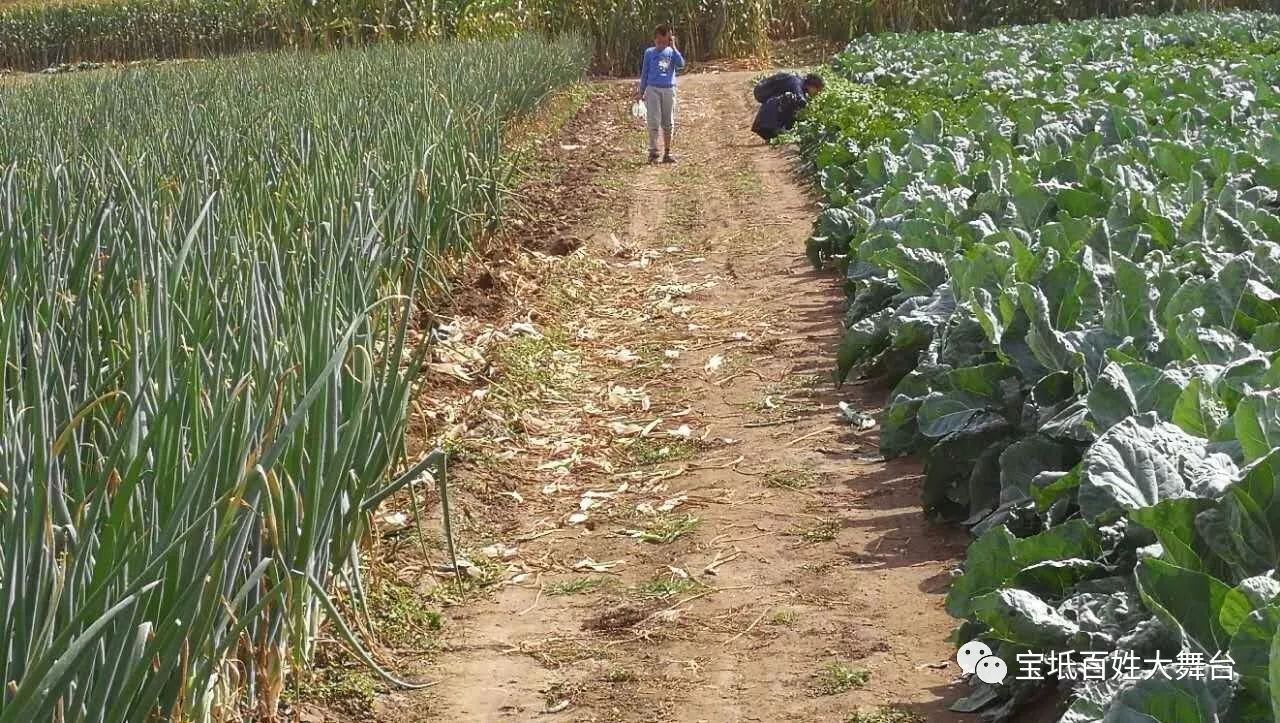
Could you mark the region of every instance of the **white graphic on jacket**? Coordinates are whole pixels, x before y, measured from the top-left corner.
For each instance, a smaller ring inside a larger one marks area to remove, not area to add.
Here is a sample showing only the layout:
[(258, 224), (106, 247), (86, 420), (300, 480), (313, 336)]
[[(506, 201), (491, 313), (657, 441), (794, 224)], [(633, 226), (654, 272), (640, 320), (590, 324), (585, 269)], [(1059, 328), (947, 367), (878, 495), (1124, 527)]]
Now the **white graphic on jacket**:
[(669, 75), (672, 67), (672, 61), (670, 57), (666, 56), (661, 56), (658, 61), (658, 69), (661, 75)]

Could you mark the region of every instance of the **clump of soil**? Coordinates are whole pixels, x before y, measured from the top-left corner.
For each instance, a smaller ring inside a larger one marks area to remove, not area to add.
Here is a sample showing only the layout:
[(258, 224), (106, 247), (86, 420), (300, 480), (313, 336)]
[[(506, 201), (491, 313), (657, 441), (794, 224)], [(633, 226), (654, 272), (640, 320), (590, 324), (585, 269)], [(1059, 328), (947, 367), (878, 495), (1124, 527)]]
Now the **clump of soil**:
[(606, 632), (615, 632), (632, 628), (648, 619), (654, 612), (656, 605), (649, 603), (625, 602), (609, 608), (587, 618), (582, 625), (583, 630)]

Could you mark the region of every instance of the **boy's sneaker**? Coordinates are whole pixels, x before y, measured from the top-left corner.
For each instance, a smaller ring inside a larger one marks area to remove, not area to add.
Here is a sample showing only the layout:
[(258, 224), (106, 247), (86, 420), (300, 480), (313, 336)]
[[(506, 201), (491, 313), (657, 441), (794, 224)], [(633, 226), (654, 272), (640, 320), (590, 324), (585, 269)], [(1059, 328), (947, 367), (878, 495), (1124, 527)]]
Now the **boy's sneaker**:
[(649, 152), (648, 161), (650, 164), (659, 162), (659, 155), (658, 151), (654, 150)]
[(676, 159), (669, 151), (662, 157), (662, 163), (669, 164), (676, 163)]

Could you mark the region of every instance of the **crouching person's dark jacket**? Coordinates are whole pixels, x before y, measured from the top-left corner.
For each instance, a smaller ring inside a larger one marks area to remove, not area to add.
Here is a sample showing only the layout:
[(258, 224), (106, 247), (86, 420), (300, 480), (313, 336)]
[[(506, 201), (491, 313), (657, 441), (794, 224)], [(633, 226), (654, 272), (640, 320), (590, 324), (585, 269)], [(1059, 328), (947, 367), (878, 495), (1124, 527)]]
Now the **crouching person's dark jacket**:
[(808, 103), (803, 88), (803, 81), (800, 76), (788, 73), (780, 73), (760, 81), (754, 89), (754, 95), (761, 105), (752, 127), (752, 131), (766, 140), (771, 140), (794, 125), (796, 116)]
[(797, 115), (808, 104), (804, 94), (796, 94), (788, 92), (768, 99), (761, 107), (752, 126), (752, 131), (766, 140), (771, 140), (793, 126)]

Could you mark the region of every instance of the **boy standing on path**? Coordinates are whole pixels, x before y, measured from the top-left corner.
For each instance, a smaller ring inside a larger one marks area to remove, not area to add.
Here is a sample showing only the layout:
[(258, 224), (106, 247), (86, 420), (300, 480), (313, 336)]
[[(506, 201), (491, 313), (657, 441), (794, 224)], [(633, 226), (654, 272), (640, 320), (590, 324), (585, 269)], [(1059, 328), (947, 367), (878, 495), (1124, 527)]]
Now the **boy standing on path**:
[(675, 47), (675, 39), (670, 26), (662, 24), (655, 29), (654, 46), (644, 51), (639, 87), (635, 99), (645, 101), (649, 141), (649, 163), (659, 160), (658, 145), (659, 132), (664, 133), (664, 152), (662, 158), (663, 163), (674, 163), (676, 159), (671, 154), (671, 145), (674, 126), (674, 112), (676, 72), (686, 64), (683, 56)]

